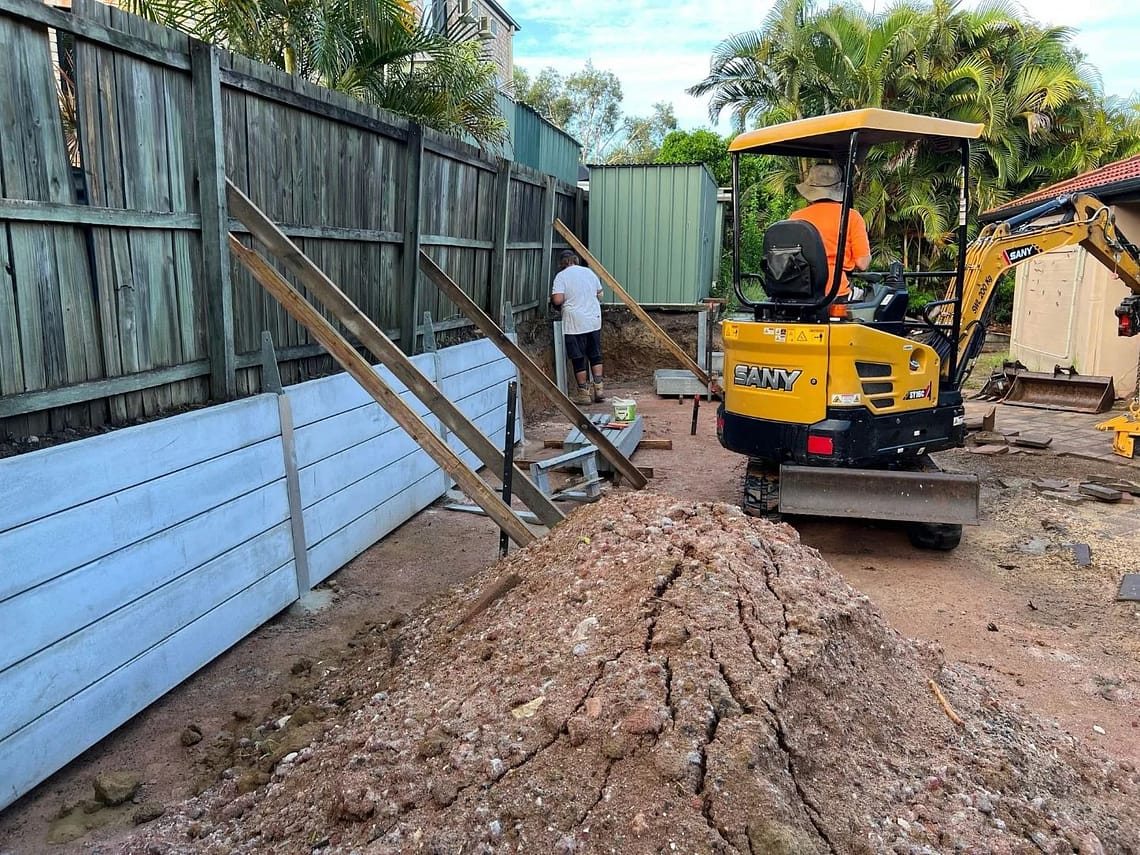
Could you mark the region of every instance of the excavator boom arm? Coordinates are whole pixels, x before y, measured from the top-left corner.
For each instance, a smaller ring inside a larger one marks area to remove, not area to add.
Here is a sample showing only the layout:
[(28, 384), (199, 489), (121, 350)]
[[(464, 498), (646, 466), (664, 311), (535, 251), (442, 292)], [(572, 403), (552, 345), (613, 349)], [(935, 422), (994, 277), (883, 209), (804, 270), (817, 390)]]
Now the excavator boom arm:
[[(1110, 208), (1088, 193), (1062, 197), (1007, 220), (986, 226), (968, 249), (962, 295), (959, 353), (971, 362), (971, 344), (977, 344), (984, 334), (999, 277), (1006, 271), (1050, 250), (1078, 245), (1111, 270), (1131, 292), (1117, 310), (1121, 335), (1133, 335), (1140, 331), (1140, 250), (1120, 233)], [(948, 324), (952, 319), (952, 305), (948, 302), (941, 311), (940, 322)], [(955, 294), (952, 286), (945, 299), (953, 301)], [(959, 383), (968, 371), (964, 364)]]

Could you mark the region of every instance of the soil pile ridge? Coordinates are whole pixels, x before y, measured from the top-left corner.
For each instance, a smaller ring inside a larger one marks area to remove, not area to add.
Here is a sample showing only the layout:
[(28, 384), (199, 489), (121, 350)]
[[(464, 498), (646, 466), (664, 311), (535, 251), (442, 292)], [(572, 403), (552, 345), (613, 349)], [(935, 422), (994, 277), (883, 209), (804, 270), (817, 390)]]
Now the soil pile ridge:
[(305, 719), (325, 731), (311, 746), (259, 758), (270, 782), (245, 793), (239, 773), (185, 805), (125, 846), (125, 852), (515, 852), (932, 853), (1140, 852), (1140, 777), (1008, 704), (970, 671), (945, 665), (937, 651), (901, 637), (790, 528), (746, 517), (733, 506), (681, 503), (670, 497), (625, 493), (584, 508), (548, 536), (396, 625), (376, 628), (384, 655), (364, 657), (324, 682)]

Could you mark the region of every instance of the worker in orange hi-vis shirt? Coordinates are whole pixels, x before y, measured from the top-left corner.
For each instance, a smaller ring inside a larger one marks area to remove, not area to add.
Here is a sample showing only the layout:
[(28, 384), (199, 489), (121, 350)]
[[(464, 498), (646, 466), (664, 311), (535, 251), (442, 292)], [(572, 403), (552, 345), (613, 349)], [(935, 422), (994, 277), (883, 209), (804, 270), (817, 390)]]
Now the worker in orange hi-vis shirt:
[[(828, 290), (833, 279), (837, 255), (844, 185), (842, 169), (830, 164), (818, 164), (810, 168), (807, 178), (796, 186), (797, 191), (809, 202), (808, 206), (791, 214), (790, 219), (807, 221), (814, 225), (821, 234), (829, 263)], [(836, 301), (842, 303), (848, 300), (850, 289), (846, 273), (856, 270), (867, 270), (871, 261), (871, 251), (865, 222), (861, 214), (852, 208), (849, 213), (842, 275)]]

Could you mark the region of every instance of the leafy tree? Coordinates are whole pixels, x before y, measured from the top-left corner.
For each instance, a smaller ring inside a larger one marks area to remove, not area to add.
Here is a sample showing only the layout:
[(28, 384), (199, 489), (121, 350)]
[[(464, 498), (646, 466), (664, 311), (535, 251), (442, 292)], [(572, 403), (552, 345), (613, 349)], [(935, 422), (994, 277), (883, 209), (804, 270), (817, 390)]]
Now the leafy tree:
[[(719, 187), (730, 186), (732, 165), (728, 149), (729, 140), (705, 128), (692, 131), (674, 131), (665, 138), (656, 159), (657, 163), (703, 163), (708, 166)], [(778, 159), (750, 157), (741, 160), (741, 189), (745, 190), (762, 183), (771, 184), (773, 174), (779, 166)]]
[(666, 135), (656, 159), (657, 163), (703, 163), (708, 166), (719, 186), (728, 186), (731, 182), (731, 159), (728, 153), (728, 142), (715, 132), (703, 128), (693, 131), (676, 130)]
[(656, 161), (666, 135), (676, 131), (677, 121), (672, 103), (659, 102), (654, 104), (652, 115), (644, 117), (625, 117), (622, 122), (622, 128), (625, 138), (621, 145), (606, 155), (607, 163), (651, 163)]
[(585, 68), (568, 76), (565, 81), (565, 96), (572, 103), (572, 112), (564, 128), (581, 143), (583, 163), (596, 162), (604, 158), (604, 154), (612, 143), (619, 128), (623, 95), (620, 81), (613, 72), (598, 69), (593, 66), (592, 61), (587, 61)]
[[(582, 162), (593, 163), (604, 161), (622, 129), (621, 103), (623, 98), (620, 80), (611, 72), (595, 68), (589, 60), (583, 69), (564, 77), (552, 68), (543, 69), (532, 82), (522, 69), (515, 70), (516, 98), (534, 108), (556, 125), (577, 139), (582, 144)], [(525, 84), (520, 90), (518, 83)]]
[(331, 89), (341, 91), (449, 134), (468, 134), (484, 144), (497, 144), (506, 140), (507, 124), (496, 104), (496, 66), (484, 58), (478, 41), (456, 40), (426, 27), (406, 0), (162, 0), (128, 0), (129, 10)]
[(575, 105), (566, 94), (566, 84), (561, 75), (551, 67), (544, 68), (532, 82), (524, 69), (515, 66), (514, 71), (515, 99), (531, 107), (559, 127), (565, 129), (575, 111)]

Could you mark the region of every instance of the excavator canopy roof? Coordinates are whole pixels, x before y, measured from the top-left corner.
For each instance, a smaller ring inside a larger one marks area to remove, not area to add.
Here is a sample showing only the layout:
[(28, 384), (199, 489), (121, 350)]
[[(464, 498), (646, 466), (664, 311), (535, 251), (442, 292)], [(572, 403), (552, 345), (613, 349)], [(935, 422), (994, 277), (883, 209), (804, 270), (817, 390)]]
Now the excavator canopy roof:
[(955, 139), (977, 139), (983, 131), (983, 125), (873, 108), (858, 110), (797, 120), (742, 133), (730, 142), (729, 151), (805, 157), (833, 157), (847, 150), (852, 132), (859, 131), (858, 145), (860, 149), (884, 143), (930, 138)]

